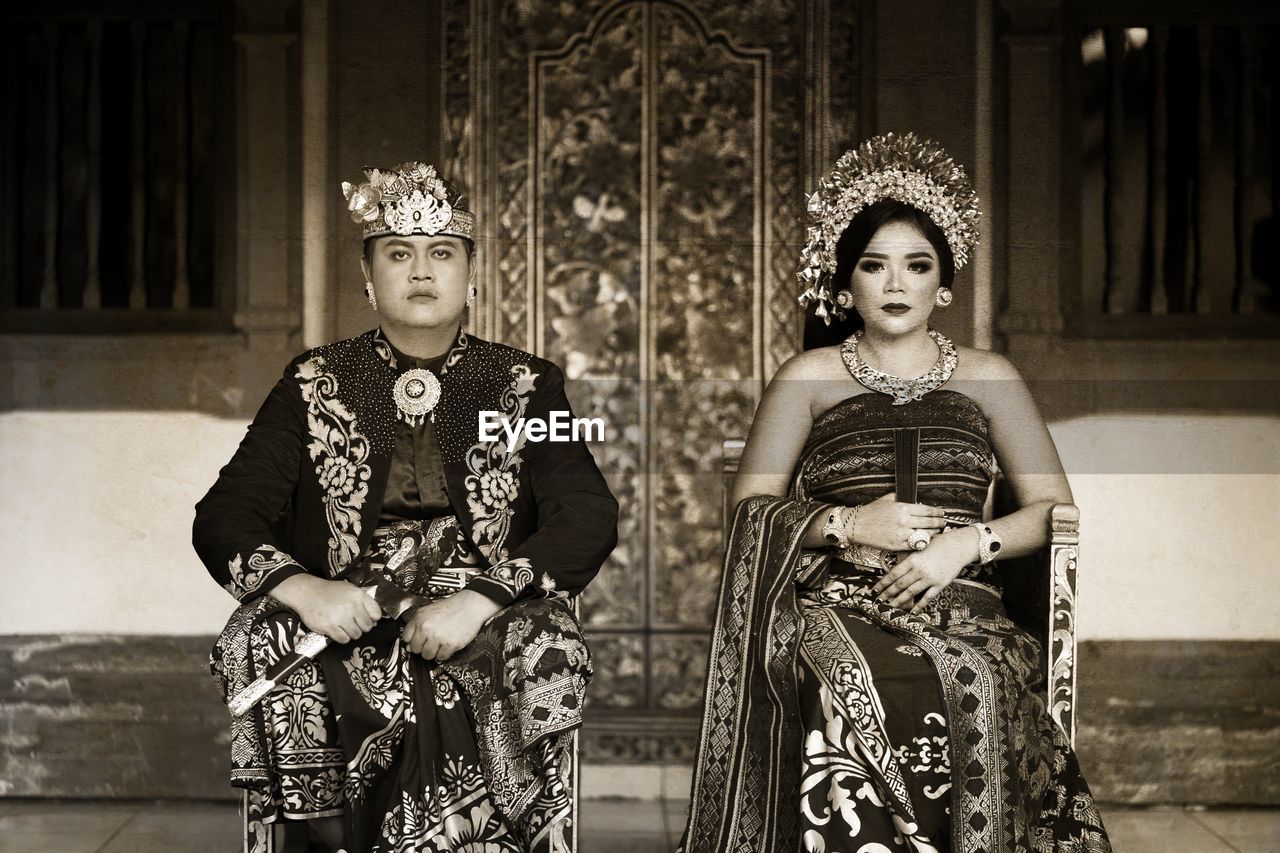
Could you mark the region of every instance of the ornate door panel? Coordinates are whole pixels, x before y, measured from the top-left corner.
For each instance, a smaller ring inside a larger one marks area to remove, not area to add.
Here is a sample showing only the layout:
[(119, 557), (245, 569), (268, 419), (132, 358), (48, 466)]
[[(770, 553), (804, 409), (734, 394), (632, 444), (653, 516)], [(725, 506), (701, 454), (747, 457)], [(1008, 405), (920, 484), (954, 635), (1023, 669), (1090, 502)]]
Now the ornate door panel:
[(650, 0), (569, 4), (540, 0), (500, 3), (446, 3), (446, 166), (462, 185), (479, 217), (481, 292), (474, 324), (479, 334), (538, 352), (564, 366), (576, 415), (604, 418), (607, 441), (592, 448), (622, 507), (619, 546), (582, 601), (597, 663), (588, 735), (588, 759), (687, 759), (691, 739), (652, 736), (688, 725), (700, 711), (708, 632), (718, 586), (722, 541), (720, 451), (724, 438), (745, 436), (760, 393), (773, 370), (800, 347), (794, 259), (802, 240), (803, 194), (834, 148), (849, 144), (856, 121), (856, 5), (799, 0), (731, 4)]

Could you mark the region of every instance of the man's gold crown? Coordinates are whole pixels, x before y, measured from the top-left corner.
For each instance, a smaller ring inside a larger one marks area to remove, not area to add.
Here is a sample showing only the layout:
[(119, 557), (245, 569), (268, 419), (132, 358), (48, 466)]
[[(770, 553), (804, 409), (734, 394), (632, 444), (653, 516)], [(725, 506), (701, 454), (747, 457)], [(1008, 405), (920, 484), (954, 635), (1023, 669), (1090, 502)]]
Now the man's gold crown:
[(365, 181), (356, 186), (344, 181), (341, 186), (352, 220), (364, 226), (364, 239), (391, 234), (405, 236), (417, 234), (430, 236), (443, 235), (474, 240), (475, 218), (473, 214), (456, 206), (461, 197), (451, 185), (437, 174), (433, 166), (417, 162), (406, 162), (393, 169), (364, 168)]

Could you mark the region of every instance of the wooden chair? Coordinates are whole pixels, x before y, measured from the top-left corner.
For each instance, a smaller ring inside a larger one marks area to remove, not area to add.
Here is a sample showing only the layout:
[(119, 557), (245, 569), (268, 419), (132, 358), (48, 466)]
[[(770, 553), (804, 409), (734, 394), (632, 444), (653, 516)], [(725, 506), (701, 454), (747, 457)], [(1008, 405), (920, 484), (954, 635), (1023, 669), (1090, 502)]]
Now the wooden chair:
[[(242, 820), (243, 853), (276, 853), (277, 847), (273, 825), (262, 823), (263, 806), (258, 797), (242, 789), (240, 809)], [(578, 851), (580, 804), (580, 730), (575, 730), (571, 736), (571, 758), (568, 782), (571, 793), (571, 822), (570, 853)], [(576, 596), (570, 602), (575, 618), (580, 618), (580, 605)]]
[[(997, 568), (1004, 587), (1004, 603), (1011, 618), (1040, 641), (1045, 652), (1046, 693), (1049, 711), (1074, 744), (1077, 655), (1075, 632), (1076, 577), (1079, 539), (1079, 509), (1073, 504), (1055, 504), (1050, 513), (1050, 543), (1037, 553), (1024, 557), (998, 561)], [(723, 529), (727, 538), (733, 513), (732, 490), (745, 442), (739, 438), (723, 441)], [(1001, 477), (997, 477), (992, 486), (986, 517), (999, 517), (1016, 508), (1011, 491)]]

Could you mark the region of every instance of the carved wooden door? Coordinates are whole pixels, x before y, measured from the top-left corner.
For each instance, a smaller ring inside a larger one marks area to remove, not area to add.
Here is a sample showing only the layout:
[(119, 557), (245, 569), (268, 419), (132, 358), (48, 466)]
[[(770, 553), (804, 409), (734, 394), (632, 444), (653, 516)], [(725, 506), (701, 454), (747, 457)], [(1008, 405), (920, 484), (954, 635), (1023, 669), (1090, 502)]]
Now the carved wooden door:
[(622, 507), (619, 546), (582, 601), (596, 665), (585, 752), (591, 760), (688, 760), (701, 703), (709, 631), (719, 581), (722, 544), (720, 450), (724, 438), (745, 437), (760, 391), (777, 366), (800, 347), (794, 270), (803, 235), (803, 195), (832, 152), (847, 146), (857, 122), (857, 4), (797, 0), (677, 3), (658, 0), (570, 3), (555, 0), (475, 1), (445, 4), (445, 174), (457, 176), (479, 217), (481, 289), (473, 324), (478, 334), (542, 354), (564, 366), (577, 416), (604, 418), (607, 441), (592, 448)]

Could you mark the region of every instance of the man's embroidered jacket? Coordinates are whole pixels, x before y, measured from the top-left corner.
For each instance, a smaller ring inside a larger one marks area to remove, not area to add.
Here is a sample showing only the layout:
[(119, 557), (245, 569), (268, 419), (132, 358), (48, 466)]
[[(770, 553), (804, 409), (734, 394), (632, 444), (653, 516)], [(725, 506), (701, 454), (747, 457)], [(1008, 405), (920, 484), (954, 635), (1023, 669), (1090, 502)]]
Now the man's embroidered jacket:
[[(377, 525), (392, 458), (396, 412), (392, 391), (398, 374), (395, 356), (379, 329), (311, 350), (291, 362), (255, 417), (234, 456), (196, 508), (192, 542), (214, 578), (241, 601), (264, 594), (287, 577), (304, 572), (327, 578), (338, 577), (363, 554)], [(496, 443), (479, 441), (479, 412), (495, 411), (512, 423), (570, 409), (560, 368), (545, 359), (460, 332), (440, 372), (441, 397), (432, 415), (440, 446), (448, 496), (460, 523), (446, 566), (479, 568), (467, 586), (504, 605), (526, 596), (563, 597), (578, 593), (594, 576), (617, 542), (617, 504), (584, 442), (521, 442), (507, 453), (505, 433)]]

